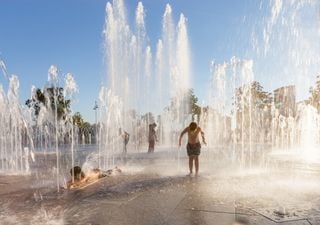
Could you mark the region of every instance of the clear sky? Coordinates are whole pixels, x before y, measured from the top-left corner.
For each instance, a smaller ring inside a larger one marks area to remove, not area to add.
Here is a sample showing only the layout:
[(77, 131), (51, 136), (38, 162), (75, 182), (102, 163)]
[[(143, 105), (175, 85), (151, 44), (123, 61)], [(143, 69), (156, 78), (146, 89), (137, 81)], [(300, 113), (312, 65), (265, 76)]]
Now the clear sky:
[[(10, 73), (17, 74), (20, 79), (20, 91), (22, 100), (26, 99), (30, 94), (31, 85), (41, 87), (47, 82), (47, 71), (51, 64), (57, 65), (63, 73), (71, 72), (75, 77), (79, 87), (79, 93), (74, 107), (74, 111), (80, 111), (88, 121), (93, 122), (94, 118), (93, 105), (98, 96), (99, 89), (105, 79), (106, 74), (103, 59), (103, 40), (102, 33), (105, 16), (105, 7), (107, 0), (57, 0), (53, 1), (45, 0), (0, 0), (0, 53), (5, 62)], [(162, 17), (166, 3), (170, 3), (172, 7), (175, 21), (177, 21), (180, 13), (184, 13), (188, 20), (188, 28), (192, 53), (194, 90), (201, 100), (206, 100), (207, 96), (208, 84), (210, 77), (210, 63), (213, 58), (219, 62), (230, 59), (234, 55), (245, 59), (249, 54), (248, 49), (253, 24), (263, 16), (259, 10), (260, 1), (249, 0), (142, 0), (146, 10), (146, 29), (154, 52), (156, 42), (161, 36), (161, 25)], [(129, 20), (133, 21), (137, 0), (125, 0)], [(0, 83), (6, 84), (4, 78), (0, 76)], [(263, 82), (269, 82), (267, 77)]]

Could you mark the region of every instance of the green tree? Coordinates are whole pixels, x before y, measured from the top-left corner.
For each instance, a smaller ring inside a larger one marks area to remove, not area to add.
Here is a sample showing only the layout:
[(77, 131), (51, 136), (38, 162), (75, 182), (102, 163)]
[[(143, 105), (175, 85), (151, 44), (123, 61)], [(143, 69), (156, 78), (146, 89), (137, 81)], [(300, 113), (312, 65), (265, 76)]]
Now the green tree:
[(43, 90), (39, 89), (40, 88), (36, 89), (35, 94), (32, 98), (27, 100), (25, 104), (29, 107), (34, 109), (36, 117), (37, 116), (38, 116), (42, 107), (46, 107), (47, 110), (53, 114), (57, 111), (57, 116), (58, 120), (62, 120), (61, 119), (65, 120), (68, 113), (70, 113), (71, 100), (67, 99), (64, 98), (64, 92), (63, 88), (59, 87), (56, 88), (52, 87), (48, 87)]
[[(198, 97), (196, 97), (195, 93), (194, 95), (194, 91), (195, 90), (191, 89), (188, 91), (189, 105), (190, 103), (189, 109), (190, 107), (190, 112), (192, 116), (192, 119), (195, 120), (196, 115), (198, 120), (200, 120), (199, 119), (201, 114), (201, 108), (198, 104)], [(200, 121), (198, 121), (196, 121), (198, 122)]]
[(82, 127), (84, 124), (84, 119), (83, 119), (81, 114), (78, 112), (77, 112), (72, 116), (73, 122), (73, 124), (79, 127)]
[(268, 107), (270, 107), (272, 103), (272, 94), (267, 92), (263, 90), (263, 86), (258, 82), (257, 81), (253, 81), (250, 85), (245, 85), (240, 87), (236, 89), (236, 99), (234, 103), (235, 104), (238, 111), (244, 111), (248, 110), (249, 106), (252, 109), (263, 109), (267, 106)]
[(95, 134), (95, 127), (93, 127), (97, 125), (92, 126), (90, 123), (86, 122), (85, 121), (82, 116), (79, 112), (76, 112), (72, 117), (73, 125), (77, 126), (78, 128), (78, 134), (82, 139), (83, 135), (85, 139), (85, 143), (89, 143), (89, 138), (90, 134)]
[[(236, 93), (234, 103), (235, 108), (235, 112), (237, 119), (237, 131), (239, 135), (247, 141), (250, 139), (253, 140), (266, 140), (271, 127), (272, 117), (271, 112), (272, 100), (273, 102), (272, 94), (265, 91), (260, 83), (255, 81), (250, 84), (242, 86), (236, 89)], [(252, 132), (248, 132), (250, 128)]]
[(311, 96), (310, 96), (308, 101), (306, 101), (318, 110), (319, 113), (320, 111), (320, 76), (319, 74), (316, 78), (316, 82), (314, 86), (310, 88), (309, 93), (310, 91)]
[(272, 94), (265, 91), (264, 91), (262, 86), (259, 82), (255, 81), (251, 84), (251, 94), (253, 102), (254, 107), (261, 109), (263, 109), (267, 106), (268, 107), (270, 107), (272, 103)]

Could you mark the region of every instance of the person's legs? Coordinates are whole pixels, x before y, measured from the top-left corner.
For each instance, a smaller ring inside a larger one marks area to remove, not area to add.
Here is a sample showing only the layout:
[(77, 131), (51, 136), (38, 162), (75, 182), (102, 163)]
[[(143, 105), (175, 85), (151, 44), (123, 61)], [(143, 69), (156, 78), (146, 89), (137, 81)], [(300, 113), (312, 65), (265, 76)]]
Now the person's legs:
[(148, 152), (149, 153), (151, 153), (151, 144), (152, 146), (151, 141), (149, 141)]
[(123, 148), (123, 153), (126, 154), (127, 152), (127, 144), (125, 140), (124, 142), (123, 145), (124, 143)]
[(198, 175), (199, 169), (199, 156), (195, 156), (195, 165), (196, 175)]
[(155, 146), (155, 141), (152, 141), (151, 151), (153, 154)]
[(149, 144), (148, 153), (153, 153), (154, 151), (155, 141), (151, 141), (153, 140), (149, 141)]
[(193, 156), (189, 156), (189, 171), (191, 175), (193, 172)]

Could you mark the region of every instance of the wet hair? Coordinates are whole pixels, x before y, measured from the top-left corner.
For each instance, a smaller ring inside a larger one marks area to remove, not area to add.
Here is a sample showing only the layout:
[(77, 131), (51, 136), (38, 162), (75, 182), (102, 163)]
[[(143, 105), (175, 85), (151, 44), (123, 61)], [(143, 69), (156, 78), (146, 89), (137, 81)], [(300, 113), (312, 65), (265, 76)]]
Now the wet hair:
[(157, 124), (155, 123), (151, 123), (153, 124), (149, 124), (149, 130), (154, 130), (157, 126)]
[(74, 178), (74, 180), (80, 180), (86, 177), (85, 176), (85, 175), (81, 168), (82, 167), (76, 166), (71, 169), (70, 170), (71, 177), (72, 175)]
[(197, 123), (193, 122), (191, 122), (189, 126), (189, 129), (192, 131), (196, 130), (198, 126)]

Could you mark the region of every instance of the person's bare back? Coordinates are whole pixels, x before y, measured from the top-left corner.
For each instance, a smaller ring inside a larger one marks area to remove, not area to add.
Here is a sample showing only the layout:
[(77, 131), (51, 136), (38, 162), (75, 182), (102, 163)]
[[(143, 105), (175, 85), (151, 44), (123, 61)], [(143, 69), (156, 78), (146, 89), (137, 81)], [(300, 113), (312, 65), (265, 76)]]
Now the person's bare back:
[(115, 173), (120, 173), (123, 171), (116, 166), (115, 168), (104, 171), (101, 170), (96, 168), (91, 170), (86, 174), (82, 171), (81, 167), (77, 166), (74, 167), (74, 168), (70, 170), (71, 175), (73, 178), (69, 181), (67, 183), (67, 189), (72, 189), (81, 186), (85, 184), (91, 183), (95, 181), (104, 177), (108, 177), (114, 174)]

